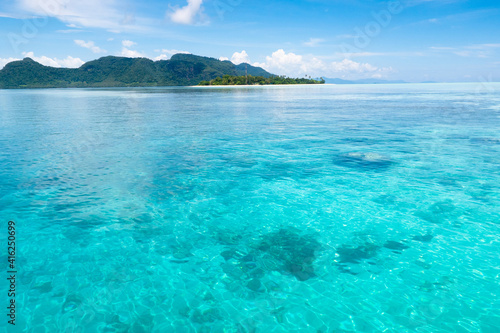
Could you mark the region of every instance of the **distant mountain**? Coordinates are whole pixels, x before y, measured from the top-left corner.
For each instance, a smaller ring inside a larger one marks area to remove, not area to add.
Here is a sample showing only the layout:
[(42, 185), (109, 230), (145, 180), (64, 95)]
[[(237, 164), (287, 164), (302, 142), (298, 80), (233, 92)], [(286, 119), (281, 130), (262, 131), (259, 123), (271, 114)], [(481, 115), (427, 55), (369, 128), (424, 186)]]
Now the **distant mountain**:
[(325, 82), (331, 84), (392, 84), (403, 83), (407, 83), (407, 82), (400, 80), (389, 80), (375, 79), (373, 78), (369, 79), (351, 80), (347, 80), (336, 78), (325, 78)]
[(75, 69), (50, 67), (42, 65), (29, 58), (9, 63), (0, 71), (0, 89), (15, 88), (55, 88), (78, 87), (126, 87), (149, 86), (177, 86), (196, 85), (202, 81), (208, 81), (224, 75), (246, 75), (270, 77), (273, 75), (259, 67), (255, 67), (248, 64), (235, 65), (229, 61), (220, 61), (216, 59), (188, 54), (176, 54), (169, 60), (153, 61), (146, 58), (129, 58), (110, 56), (87, 62), (80, 67)]

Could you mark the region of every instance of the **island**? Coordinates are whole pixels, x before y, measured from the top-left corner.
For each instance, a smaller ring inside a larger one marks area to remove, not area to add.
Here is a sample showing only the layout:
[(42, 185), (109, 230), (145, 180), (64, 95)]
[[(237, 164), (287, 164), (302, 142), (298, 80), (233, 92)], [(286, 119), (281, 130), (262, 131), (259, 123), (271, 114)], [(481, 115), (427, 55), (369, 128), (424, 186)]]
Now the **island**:
[(228, 75), (232, 76), (251, 75), (257, 77), (269, 78), (275, 76), (262, 68), (243, 63), (236, 65), (229, 61), (221, 61), (217, 59), (189, 54), (175, 54), (168, 60), (155, 61), (147, 58), (134, 58), (107, 56), (87, 62), (78, 68), (57, 68), (43, 65), (29, 58), (8, 63), (0, 72), (0, 89), (45, 88), (75, 88), (98, 87), (149, 87), (172, 86), (196, 86), (202, 81), (208, 81)]
[(208, 81), (202, 81), (197, 85), (202, 86), (209, 86), (242, 85), (279, 85), (302, 84), (324, 84), (325, 80), (322, 78), (319, 80), (304, 78), (291, 78), (284, 76), (272, 76), (266, 77), (262, 76), (242, 75), (238, 76), (224, 75), (224, 76), (215, 78), (215, 79)]

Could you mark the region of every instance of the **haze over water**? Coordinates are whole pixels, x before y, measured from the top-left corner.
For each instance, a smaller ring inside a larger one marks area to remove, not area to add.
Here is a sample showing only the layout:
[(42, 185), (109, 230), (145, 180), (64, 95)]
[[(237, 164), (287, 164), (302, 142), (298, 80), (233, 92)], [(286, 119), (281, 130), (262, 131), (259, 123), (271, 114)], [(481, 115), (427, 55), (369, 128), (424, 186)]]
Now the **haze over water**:
[[(17, 329), (21, 332), (486, 332), (496, 332), (500, 324), (499, 248), (500, 194), (500, 84), (435, 84), (194, 88), (0, 90), (0, 211), (4, 221), (16, 220), (18, 263)], [(6, 320), (1, 320), (1, 331), (7, 331)], [(8, 258), (4, 250), (0, 256), (5, 264)]]

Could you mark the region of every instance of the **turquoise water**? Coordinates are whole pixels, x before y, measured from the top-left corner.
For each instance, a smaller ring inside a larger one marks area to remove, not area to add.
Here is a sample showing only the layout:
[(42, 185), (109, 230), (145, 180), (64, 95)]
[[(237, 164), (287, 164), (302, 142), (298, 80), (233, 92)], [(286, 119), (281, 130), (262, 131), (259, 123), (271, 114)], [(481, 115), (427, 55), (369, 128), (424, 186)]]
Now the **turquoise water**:
[[(500, 325), (500, 84), (410, 84), (406, 85), (380, 85), (219, 88), (74, 89), (0, 91), (0, 207), (3, 229), (0, 240), (6, 245), (6, 221), (17, 222), (17, 332), (497, 332)], [(0, 331), (8, 331), (4, 314)], [(8, 255), (3, 249), (0, 258), (6, 264)], [(8, 290), (3, 276), (2, 290)]]

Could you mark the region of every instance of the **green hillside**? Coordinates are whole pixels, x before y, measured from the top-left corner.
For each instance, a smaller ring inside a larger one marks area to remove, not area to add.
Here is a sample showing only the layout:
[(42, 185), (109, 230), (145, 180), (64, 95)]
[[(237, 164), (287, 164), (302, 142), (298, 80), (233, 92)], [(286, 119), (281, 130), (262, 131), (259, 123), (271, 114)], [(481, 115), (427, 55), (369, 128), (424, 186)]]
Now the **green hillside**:
[(225, 75), (235, 76), (248, 74), (255, 76), (271, 77), (272, 75), (261, 68), (243, 64), (235, 65), (228, 61), (220, 61), (216, 59), (188, 54), (176, 54), (169, 60), (153, 61), (146, 58), (129, 58), (110, 56), (87, 62), (77, 69), (61, 68), (55, 68), (42, 65), (29, 58), (9, 63), (0, 71), (0, 88), (4, 89), (13, 88), (54, 88), (77, 87), (126, 87), (149, 86), (175, 86), (196, 85), (203, 81), (209, 81)]

